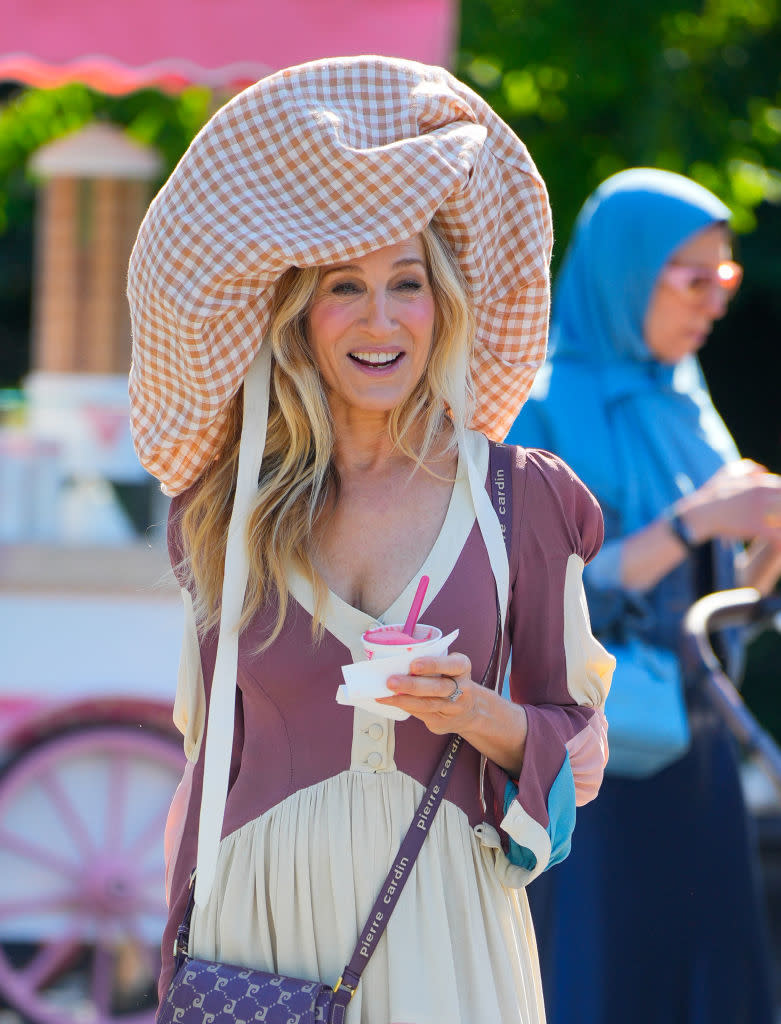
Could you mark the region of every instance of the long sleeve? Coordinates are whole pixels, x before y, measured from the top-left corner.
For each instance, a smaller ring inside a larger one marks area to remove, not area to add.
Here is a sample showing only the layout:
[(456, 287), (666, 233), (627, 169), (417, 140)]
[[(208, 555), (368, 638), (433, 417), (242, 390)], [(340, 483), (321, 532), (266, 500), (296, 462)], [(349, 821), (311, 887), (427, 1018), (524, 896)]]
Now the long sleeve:
[(494, 765), (489, 771), (510, 863), (505, 878), (507, 884), (523, 884), (567, 855), (577, 807), (596, 797), (607, 758), (606, 725), (603, 709), (615, 661), (592, 634), (583, 584), (583, 569), (599, 549), (603, 536), (602, 518), (597, 501), (562, 461), (546, 452), (517, 450), (517, 470), (514, 476), (514, 527), (509, 630), (512, 644), (510, 699), (524, 705), (528, 720), (528, 734), (520, 778), (513, 780)]

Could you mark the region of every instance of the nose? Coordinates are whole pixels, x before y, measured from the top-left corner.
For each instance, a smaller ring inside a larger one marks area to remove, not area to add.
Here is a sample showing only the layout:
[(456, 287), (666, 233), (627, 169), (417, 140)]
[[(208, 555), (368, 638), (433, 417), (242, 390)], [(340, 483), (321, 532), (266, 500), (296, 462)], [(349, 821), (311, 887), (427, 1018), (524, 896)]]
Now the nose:
[(367, 333), (374, 337), (384, 337), (393, 332), (396, 326), (390, 306), (390, 301), (383, 291), (368, 295), (365, 315), (362, 319), (363, 325)]

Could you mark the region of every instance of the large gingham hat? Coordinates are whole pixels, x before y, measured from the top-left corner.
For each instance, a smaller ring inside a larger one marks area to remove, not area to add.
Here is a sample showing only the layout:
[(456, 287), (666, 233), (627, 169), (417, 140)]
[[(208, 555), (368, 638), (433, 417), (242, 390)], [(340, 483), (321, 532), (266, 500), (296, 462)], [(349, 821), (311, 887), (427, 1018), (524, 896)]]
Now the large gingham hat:
[(477, 94), (442, 69), (396, 59), (368, 56), (317, 61), (280, 71), (233, 98), (202, 129), (148, 210), (131, 257), (128, 291), (133, 327), (133, 359), (130, 376), (131, 424), (139, 459), (171, 495), (193, 484), (220, 447), (227, 403), (240, 386), (267, 330), (273, 286), (288, 267), (315, 265), (354, 258), (417, 234), (433, 219), (452, 246), (472, 291), (478, 321), (473, 366), (478, 404), (472, 426), (497, 439), (504, 436), (526, 396), (545, 352), (549, 306), (550, 211), (544, 185), (522, 142)]

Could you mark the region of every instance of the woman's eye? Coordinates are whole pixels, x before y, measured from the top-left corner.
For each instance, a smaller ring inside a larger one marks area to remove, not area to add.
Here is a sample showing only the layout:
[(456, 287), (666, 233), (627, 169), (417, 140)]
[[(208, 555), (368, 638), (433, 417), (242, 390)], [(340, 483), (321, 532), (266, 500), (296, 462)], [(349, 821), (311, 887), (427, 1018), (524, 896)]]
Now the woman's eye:
[(353, 282), (339, 282), (333, 285), (331, 289), (332, 294), (341, 295), (348, 295), (357, 294), (359, 290), (358, 286)]
[(700, 274), (698, 275), (693, 275), (690, 280), (688, 286), (690, 292), (694, 295), (699, 296), (709, 291), (712, 286), (712, 278), (708, 275)]
[(422, 282), (416, 279), (406, 279), (398, 283), (396, 287), (403, 291), (420, 291), (423, 287)]

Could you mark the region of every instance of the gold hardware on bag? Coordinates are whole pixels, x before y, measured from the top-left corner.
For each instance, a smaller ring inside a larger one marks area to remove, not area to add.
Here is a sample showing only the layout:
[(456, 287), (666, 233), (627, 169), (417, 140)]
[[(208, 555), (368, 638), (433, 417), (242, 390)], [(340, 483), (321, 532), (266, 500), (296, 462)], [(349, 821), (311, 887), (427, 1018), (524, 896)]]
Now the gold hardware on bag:
[(350, 999), (353, 998), (357, 989), (357, 986), (352, 987), (344, 981), (341, 975), (334, 987), (333, 992), (335, 993), (342, 987), (349, 991)]

